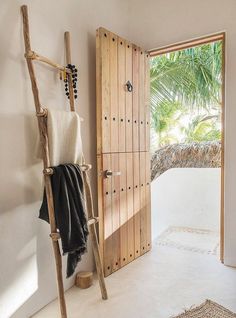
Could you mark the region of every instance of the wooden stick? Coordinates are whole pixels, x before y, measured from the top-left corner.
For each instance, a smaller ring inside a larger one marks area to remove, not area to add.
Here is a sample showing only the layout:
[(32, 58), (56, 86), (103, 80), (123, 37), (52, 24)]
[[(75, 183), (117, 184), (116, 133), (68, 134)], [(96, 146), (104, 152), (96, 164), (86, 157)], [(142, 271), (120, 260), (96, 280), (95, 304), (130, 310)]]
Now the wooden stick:
[[(36, 110), (37, 114), (38, 113), (42, 112), (41, 107), (39, 100), (39, 94), (37, 86), (36, 79), (33, 66), (32, 61), (28, 60), (26, 60), (31, 80), (33, 94)], [(22, 5), (21, 8), (23, 19), (23, 29), (25, 48), (25, 52), (27, 52), (31, 50), (30, 39), (29, 32), (28, 13), (27, 7), (26, 5)]]
[[(59, 298), (61, 314), (61, 318), (67, 318), (66, 307), (63, 284), (62, 271), (62, 263), (60, 250), (58, 240), (53, 240), (53, 234), (52, 236), (52, 241), (55, 259), (56, 265), (57, 278)], [(42, 147), (43, 160), (44, 168), (50, 167), (49, 152), (48, 145), (47, 122), (47, 118), (43, 116), (37, 116), (40, 135)], [(50, 175), (44, 174), (45, 185), (49, 215), (51, 234), (57, 233), (57, 231), (54, 212), (54, 208), (52, 191)], [(36, 113), (42, 113), (43, 109), (40, 104), (39, 95), (32, 59), (26, 59), (27, 63), (32, 86), (32, 89), (34, 98)], [(23, 27), (25, 47), (25, 53), (31, 51), (29, 29), (28, 10), (26, 5), (22, 5), (21, 8), (23, 19)]]
[[(85, 186), (85, 193), (88, 212), (88, 219), (89, 219), (88, 223), (90, 230), (90, 234), (92, 242), (92, 246), (96, 265), (97, 271), (102, 297), (104, 300), (108, 298), (107, 292), (105, 284), (103, 269), (99, 250), (99, 246), (97, 237), (96, 228), (96, 222), (91, 221), (95, 219), (92, 198), (92, 194), (88, 176), (87, 172), (91, 167), (88, 169), (82, 169), (83, 173)], [(71, 64), (71, 55), (70, 36), (70, 32), (65, 32), (66, 59), (67, 64)], [(75, 111), (74, 105), (74, 101), (72, 81), (72, 77), (69, 75), (69, 89), (70, 105), (71, 111)]]
[[(98, 239), (97, 238), (96, 227), (95, 223), (91, 223), (89, 229), (92, 242), (92, 246), (96, 265), (97, 271), (102, 297), (105, 301), (108, 297), (107, 292), (105, 284), (103, 269), (99, 249)], [(87, 208), (88, 218), (91, 219), (95, 218), (94, 216), (94, 212), (92, 198), (92, 194), (89, 179), (86, 171), (84, 171), (83, 174), (84, 183), (85, 187), (85, 192)]]
[(56, 68), (61, 71), (65, 71), (66, 73), (71, 74), (71, 70), (55, 62), (54, 62), (47, 58), (33, 51), (29, 50), (26, 54), (25, 52), (25, 57), (28, 59), (37, 60), (45, 63), (55, 68)]
[[(71, 64), (71, 53), (70, 38), (70, 34), (67, 30), (64, 35), (65, 39), (66, 57), (66, 62), (67, 64)], [(72, 81), (72, 77), (70, 74), (68, 77), (69, 93), (70, 107), (71, 111), (75, 111), (74, 103), (73, 86)]]

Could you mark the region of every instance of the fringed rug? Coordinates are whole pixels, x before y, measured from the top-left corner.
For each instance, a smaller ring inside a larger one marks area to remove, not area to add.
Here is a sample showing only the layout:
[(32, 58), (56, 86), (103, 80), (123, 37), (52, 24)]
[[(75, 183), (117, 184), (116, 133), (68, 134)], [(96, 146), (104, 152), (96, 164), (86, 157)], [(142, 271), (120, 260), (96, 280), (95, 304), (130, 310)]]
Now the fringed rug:
[(204, 303), (196, 307), (186, 311), (183, 313), (177, 316), (171, 318), (236, 318), (236, 314), (227, 309), (220, 305), (210, 300), (206, 300)]
[(219, 248), (219, 234), (217, 231), (213, 231), (204, 229), (200, 229), (185, 227), (181, 227), (171, 226), (164, 231), (157, 239), (157, 244), (163, 246), (170, 247), (182, 250), (204, 254), (210, 254), (214, 255), (218, 254)]

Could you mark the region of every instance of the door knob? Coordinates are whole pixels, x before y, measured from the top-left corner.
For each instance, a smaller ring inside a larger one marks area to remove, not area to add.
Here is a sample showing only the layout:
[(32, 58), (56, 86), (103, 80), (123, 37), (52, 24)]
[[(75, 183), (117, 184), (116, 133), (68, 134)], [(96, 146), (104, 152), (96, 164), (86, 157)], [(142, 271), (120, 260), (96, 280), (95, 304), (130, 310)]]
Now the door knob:
[(120, 176), (121, 174), (121, 172), (120, 171), (114, 172), (110, 170), (105, 170), (104, 172), (105, 178), (108, 178), (114, 176)]

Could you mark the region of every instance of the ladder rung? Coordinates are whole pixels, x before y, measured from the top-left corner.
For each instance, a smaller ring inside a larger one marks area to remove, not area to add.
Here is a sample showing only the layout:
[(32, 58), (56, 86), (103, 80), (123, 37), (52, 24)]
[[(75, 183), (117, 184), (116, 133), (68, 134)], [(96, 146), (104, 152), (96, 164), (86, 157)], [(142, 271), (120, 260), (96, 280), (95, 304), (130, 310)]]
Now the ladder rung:
[(51, 237), (53, 241), (58, 241), (60, 238), (60, 233), (56, 232), (57, 233), (51, 233), (50, 236)]
[[(80, 166), (81, 170), (83, 171), (87, 171), (91, 169), (92, 167), (92, 165), (90, 164), (83, 164), (81, 165)], [(53, 169), (49, 167), (48, 167), (44, 169), (43, 172), (44, 175), (52, 175), (53, 173)]]
[(49, 168), (45, 168), (43, 171), (43, 174), (46, 175), (53, 175), (53, 169), (48, 167)]
[(93, 224), (95, 224), (99, 222), (99, 218), (97, 217), (92, 217), (94, 218), (90, 218), (88, 221), (88, 224), (89, 226)]
[[(90, 218), (87, 223), (88, 223), (88, 227), (89, 226), (93, 224), (95, 224), (99, 222), (99, 218), (97, 217), (92, 217), (94, 218)], [(60, 238), (60, 233), (58, 232), (54, 233), (51, 233), (50, 236), (54, 242), (55, 241), (56, 241), (60, 239), (61, 237)]]

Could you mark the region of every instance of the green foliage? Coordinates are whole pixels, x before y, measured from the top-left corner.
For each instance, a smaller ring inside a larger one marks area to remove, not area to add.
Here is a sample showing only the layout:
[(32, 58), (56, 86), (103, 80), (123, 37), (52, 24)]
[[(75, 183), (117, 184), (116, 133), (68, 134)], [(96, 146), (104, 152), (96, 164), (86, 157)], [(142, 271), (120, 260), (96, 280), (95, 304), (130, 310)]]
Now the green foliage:
[(171, 128), (171, 126), (175, 124), (178, 119), (182, 106), (180, 103), (176, 102), (162, 102), (164, 103), (159, 103), (159, 105), (156, 109), (156, 110), (153, 114), (153, 123), (154, 127), (159, 131), (157, 132), (162, 132)]
[[(152, 129), (159, 135), (159, 145), (171, 143), (176, 139), (170, 131), (177, 127), (186, 137), (184, 142), (208, 140), (215, 140), (220, 138), (220, 132), (216, 118), (210, 117), (206, 120), (201, 120), (201, 114), (208, 115), (215, 114), (219, 112), (221, 100), (221, 79), (222, 57), (222, 41), (216, 42), (183, 50), (161, 55), (151, 59), (150, 77), (151, 79), (151, 101)], [(195, 115), (187, 127), (180, 127), (181, 118), (191, 112)]]
[(178, 121), (182, 114), (183, 109), (182, 105), (178, 102), (163, 102), (158, 105), (160, 106), (156, 108), (156, 111), (152, 113), (152, 119), (151, 124), (153, 129), (157, 132), (158, 132), (159, 138), (159, 145), (163, 145), (171, 143), (178, 142), (178, 140), (175, 135), (171, 132), (172, 127), (178, 125)]
[(182, 128), (182, 130), (185, 134), (185, 142), (190, 143), (190, 142), (194, 142), (211, 141), (220, 140), (221, 136), (221, 132), (219, 128), (217, 126), (217, 121), (213, 121), (214, 118), (211, 118), (211, 116), (204, 117), (200, 115), (198, 115), (188, 124), (190, 125), (186, 128)]

